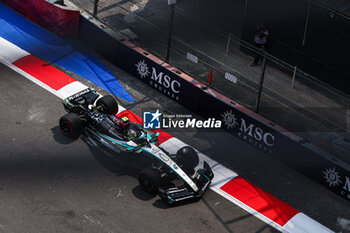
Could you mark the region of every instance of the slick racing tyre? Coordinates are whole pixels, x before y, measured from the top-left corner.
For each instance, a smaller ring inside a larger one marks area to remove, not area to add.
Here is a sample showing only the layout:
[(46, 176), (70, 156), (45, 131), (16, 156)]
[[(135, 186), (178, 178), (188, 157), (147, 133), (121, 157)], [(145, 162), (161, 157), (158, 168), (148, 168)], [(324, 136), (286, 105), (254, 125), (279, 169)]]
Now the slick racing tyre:
[(149, 167), (140, 172), (139, 177), (139, 183), (141, 187), (145, 192), (153, 194), (157, 192), (159, 188), (161, 182), (161, 178), (159, 172)]
[(60, 129), (62, 130), (63, 134), (67, 136), (72, 138), (76, 138), (80, 136), (81, 132), (82, 132), (83, 126), (82, 122), (78, 115), (74, 113), (69, 113), (67, 114), (66, 114), (60, 118), (59, 123)]
[(104, 96), (97, 101), (96, 106), (101, 108), (103, 110), (100, 110), (104, 113), (108, 114), (113, 115), (117, 114), (118, 110), (118, 104), (116, 100), (111, 96), (109, 95), (105, 95), (107, 96)]
[(186, 146), (184, 147), (183, 147), (177, 151), (178, 161), (179, 163), (183, 165), (182, 168), (186, 173), (190, 173), (194, 172), (194, 168), (198, 165), (199, 161), (198, 155), (196, 151), (191, 147), (190, 146)]

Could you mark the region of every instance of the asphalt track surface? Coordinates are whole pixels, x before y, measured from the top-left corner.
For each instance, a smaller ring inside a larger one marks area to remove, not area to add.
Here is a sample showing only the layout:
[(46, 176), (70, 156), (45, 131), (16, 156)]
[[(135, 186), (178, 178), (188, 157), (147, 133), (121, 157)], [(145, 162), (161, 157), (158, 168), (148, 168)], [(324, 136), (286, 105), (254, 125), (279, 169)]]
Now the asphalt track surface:
[[(151, 197), (142, 192), (136, 179), (138, 171), (133, 165), (121, 165), (112, 161), (104, 155), (92, 150), (81, 140), (72, 141), (65, 138), (60, 132), (57, 125), (58, 118), (64, 113), (60, 99), (1, 64), (0, 105), (1, 109), (0, 122), (1, 131), (0, 138), (1, 147), (0, 154), (0, 210), (0, 232), (162, 232), (276, 232), (272, 228), (223, 198), (209, 190), (201, 201), (187, 205), (170, 208), (157, 197)], [(256, 150), (225, 132), (173, 131), (171, 134), (192, 145), (265, 190), (303, 212), (333, 230), (337, 229), (337, 218), (350, 219), (349, 203), (291, 169), (276, 161), (268, 155)], [(174, 111), (183, 109), (172, 101), (115, 68), (110, 67), (122, 80), (123, 84), (136, 101), (131, 104), (121, 103), (126, 107), (139, 114), (146, 108), (166, 107)], [(88, 85), (87, 81), (80, 79), (84, 83)]]
[(210, 190), (201, 201), (182, 206), (171, 208), (157, 197), (153, 197), (144, 193), (138, 185), (137, 179), (138, 169), (131, 165), (118, 165), (103, 154), (90, 149), (82, 140), (71, 141), (63, 136), (58, 127), (58, 118), (65, 113), (60, 99), (6, 67), (0, 63), (1, 81), (0, 89), (1, 107), (1, 113), (0, 124), (1, 128), (0, 187), (0, 232), (123, 232), (258, 232), (276, 232), (271, 227), (247, 213)]

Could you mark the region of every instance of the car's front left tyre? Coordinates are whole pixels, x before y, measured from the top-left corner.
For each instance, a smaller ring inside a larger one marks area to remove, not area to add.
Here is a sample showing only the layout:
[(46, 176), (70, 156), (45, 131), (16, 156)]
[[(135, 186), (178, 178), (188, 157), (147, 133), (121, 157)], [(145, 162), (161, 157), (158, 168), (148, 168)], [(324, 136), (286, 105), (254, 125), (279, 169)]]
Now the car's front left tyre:
[(161, 177), (158, 171), (155, 170), (149, 167), (140, 172), (139, 177), (139, 183), (141, 187), (145, 192), (153, 194), (157, 192), (160, 186), (161, 181)]

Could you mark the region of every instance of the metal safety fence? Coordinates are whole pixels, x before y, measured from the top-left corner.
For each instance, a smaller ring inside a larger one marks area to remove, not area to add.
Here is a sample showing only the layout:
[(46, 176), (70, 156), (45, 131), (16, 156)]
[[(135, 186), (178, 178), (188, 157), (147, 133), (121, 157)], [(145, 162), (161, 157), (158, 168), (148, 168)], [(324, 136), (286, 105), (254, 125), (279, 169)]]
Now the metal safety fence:
[[(240, 37), (246, 6), (237, 4), (232, 1), (225, 1), (226, 5), (213, 1), (205, 1), (206, 7), (196, 5), (198, 1), (185, 1), (174, 4), (168, 4), (175, 1), (151, 0), (70, 0), (94, 16), (108, 27), (121, 34), (127, 39), (170, 63), (177, 68), (214, 88), (228, 97), (251, 109), (256, 111), (289, 130), (309, 139), (324, 144), (326, 149), (333, 153), (331, 144), (339, 137), (345, 137), (349, 127), (350, 98), (346, 95), (302, 71), (297, 67), (287, 63), (271, 55), (266, 51), (258, 50), (248, 42), (242, 41)], [(222, 11), (229, 10), (231, 13), (229, 19), (224, 11), (221, 17), (212, 18), (200, 16), (200, 12), (217, 7)], [(264, 58), (258, 66), (251, 66), (254, 54), (260, 54)]]

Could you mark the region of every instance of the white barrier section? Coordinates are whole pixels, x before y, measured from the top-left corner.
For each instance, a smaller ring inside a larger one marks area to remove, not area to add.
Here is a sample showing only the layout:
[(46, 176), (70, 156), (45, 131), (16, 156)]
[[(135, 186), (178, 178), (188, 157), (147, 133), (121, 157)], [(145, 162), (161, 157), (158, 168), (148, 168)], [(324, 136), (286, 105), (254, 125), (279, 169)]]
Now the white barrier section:
[(283, 228), (282, 232), (295, 233), (329, 233), (334, 232), (312, 219), (306, 215), (302, 213), (298, 213), (286, 223), (283, 227)]
[(88, 87), (80, 82), (76, 81), (73, 82), (68, 84), (57, 91), (62, 97), (62, 98), (66, 98), (85, 89), (89, 88)]
[(1, 37), (0, 38), (0, 60), (6, 61), (7, 62), (11, 64), (16, 61), (30, 54), (22, 49), (6, 40)]

